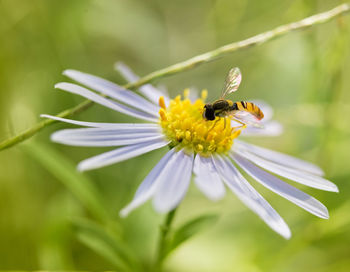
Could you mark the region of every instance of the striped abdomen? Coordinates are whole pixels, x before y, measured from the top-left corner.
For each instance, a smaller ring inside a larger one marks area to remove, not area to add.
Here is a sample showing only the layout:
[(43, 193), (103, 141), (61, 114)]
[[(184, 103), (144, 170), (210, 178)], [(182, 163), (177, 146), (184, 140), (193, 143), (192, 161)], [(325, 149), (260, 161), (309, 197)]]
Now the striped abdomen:
[(241, 101), (239, 102), (234, 102), (232, 106), (231, 105), (230, 110), (235, 111), (239, 110), (240, 111), (245, 111), (250, 113), (255, 116), (258, 120), (261, 120), (264, 116), (263, 112), (260, 109), (257, 105), (251, 102)]

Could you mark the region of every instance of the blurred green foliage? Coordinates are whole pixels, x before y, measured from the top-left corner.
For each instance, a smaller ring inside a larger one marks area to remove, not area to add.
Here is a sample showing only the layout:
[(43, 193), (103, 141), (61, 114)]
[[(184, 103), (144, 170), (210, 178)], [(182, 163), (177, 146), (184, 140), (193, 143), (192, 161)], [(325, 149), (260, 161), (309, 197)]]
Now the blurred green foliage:
[[(350, 114), (350, 56), (350, 17), (344, 16), (326, 24), (288, 35), (258, 47), (237, 52), (222, 59), (156, 82), (167, 87), (173, 96), (187, 87), (208, 88), (210, 100), (216, 98), (220, 92), (226, 72), (230, 67), (239, 66), (243, 74), (243, 82), (236, 99), (264, 99), (274, 107), (276, 119), (285, 125), (285, 133), (279, 138), (250, 139), (256, 143), (318, 163), (326, 170), (326, 176), (339, 186), (341, 193), (337, 194), (302, 188), (329, 206), (330, 220), (318, 219), (251, 181), (285, 219), (294, 234), (288, 242), (273, 232), (229, 192), (223, 201), (211, 203), (193, 185), (176, 214), (175, 225), (180, 226), (189, 219), (202, 214), (214, 213), (221, 215), (217, 223), (186, 243), (167, 259), (165, 269), (172, 271), (350, 271), (350, 192), (349, 177), (350, 128), (348, 118)], [(342, 1), (320, 0), (292, 0), (276, 1), (230, 0), (172, 1), (150, 0), (111, 1), (103, 0), (48, 1), (0, 0), (0, 107), (1, 115), (0, 130), (1, 140), (14, 135), (38, 121), (41, 113), (55, 113), (79, 103), (83, 99), (53, 89), (54, 84), (65, 79), (60, 72), (70, 67), (123, 83), (122, 79), (113, 69), (114, 61), (122, 60), (142, 75), (233, 41), (238, 41), (274, 27), (332, 8)], [(148, 203), (123, 220), (118, 217), (118, 211), (129, 202), (138, 185), (165, 151), (158, 151), (118, 164), (84, 174), (75, 173), (74, 167), (78, 161), (106, 150), (102, 148), (67, 147), (49, 143), (49, 134), (68, 125), (56, 123), (25, 143), (0, 153), (0, 269), (47, 269), (110, 270), (119, 266), (120, 247), (123, 243), (128, 249), (124, 259), (133, 258), (140, 259), (144, 268), (149, 268), (154, 257), (159, 225), (164, 217), (155, 213)], [(130, 118), (94, 105), (92, 108), (76, 117), (81, 120), (127, 122)], [(94, 243), (102, 228), (106, 243)]]

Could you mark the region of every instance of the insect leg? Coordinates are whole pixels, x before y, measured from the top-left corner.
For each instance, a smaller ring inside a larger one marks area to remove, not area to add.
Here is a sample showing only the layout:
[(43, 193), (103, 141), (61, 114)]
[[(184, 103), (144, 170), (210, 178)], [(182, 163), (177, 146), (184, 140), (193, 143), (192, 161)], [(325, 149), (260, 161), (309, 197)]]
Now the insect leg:
[(242, 125), (246, 125), (246, 124), (239, 120), (235, 118), (231, 118), (232, 120), (241, 124)]
[(231, 118), (232, 120), (237, 122), (241, 124), (242, 125), (238, 126), (232, 127), (232, 132), (239, 129), (245, 129), (247, 126), (247, 124), (246, 124), (241, 121), (234, 118)]
[(214, 124), (213, 125), (208, 131), (209, 133), (211, 131), (220, 120), (220, 118), (219, 118), (217, 119), (216, 119)]

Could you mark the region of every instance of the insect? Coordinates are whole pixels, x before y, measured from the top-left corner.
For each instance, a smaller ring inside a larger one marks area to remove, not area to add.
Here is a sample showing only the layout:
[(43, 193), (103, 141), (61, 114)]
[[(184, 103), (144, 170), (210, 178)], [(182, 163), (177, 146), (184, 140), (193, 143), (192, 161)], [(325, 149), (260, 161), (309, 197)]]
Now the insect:
[[(227, 95), (234, 92), (238, 90), (242, 77), (239, 68), (231, 68), (226, 78), (224, 87), (220, 98), (212, 103), (207, 103), (204, 107), (203, 118), (207, 120), (214, 120), (218, 117), (228, 117), (233, 120), (239, 123), (243, 126), (248, 124), (260, 127), (259, 121), (264, 117), (263, 113), (257, 105), (251, 102), (242, 101), (236, 102), (230, 100), (224, 99)], [(226, 118), (225, 120), (225, 126), (226, 124)]]

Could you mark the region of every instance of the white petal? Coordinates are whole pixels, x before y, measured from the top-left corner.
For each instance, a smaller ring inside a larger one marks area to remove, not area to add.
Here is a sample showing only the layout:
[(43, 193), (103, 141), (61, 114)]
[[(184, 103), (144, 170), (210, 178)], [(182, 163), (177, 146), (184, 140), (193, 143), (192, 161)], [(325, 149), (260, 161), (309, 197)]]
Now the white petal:
[(116, 84), (107, 80), (89, 74), (74, 70), (67, 70), (62, 73), (72, 79), (86, 86), (117, 100), (137, 109), (148, 113), (156, 117), (158, 116), (159, 107), (158, 107), (136, 94), (131, 91), (127, 90)]
[(84, 137), (79, 138), (77, 137), (71, 137), (64, 135), (57, 134), (62, 131), (58, 131), (60, 132), (55, 133), (51, 136), (51, 140), (63, 144), (77, 146), (105, 147), (112, 146), (119, 146), (136, 144), (153, 141), (154, 140), (159, 140), (164, 139), (163, 135), (158, 133), (146, 134), (141, 134), (139, 135), (135, 133), (129, 134), (112, 135), (108, 136), (98, 135), (91, 135)]
[(199, 93), (200, 93), (198, 89), (199, 88), (194, 87), (190, 87), (189, 90), (190, 90), (189, 94), (189, 98), (192, 103), (194, 103), (199, 97)]
[(88, 127), (103, 128), (127, 129), (151, 128), (159, 128), (159, 125), (157, 124), (129, 123), (111, 123), (89, 122), (73, 120), (59, 117), (45, 114), (41, 114), (40, 117), (46, 118), (59, 121), (76, 125)]
[(236, 139), (233, 148), (238, 147), (263, 158), (279, 164), (283, 165), (310, 173), (315, 175), (319, 175), (321, 176), (325, 174), (322, 169), (316, 165), (288, 155), (275, 151), (260, 147), (250, 144), (237, 140)]
[(263, 122), (262, 125), (263, 127), (261, 128), (252, 126), (248, 126), (246, 129), (242, 130), (241, 136), (246, 136), (278, 136), (282, 134), (283, 132), (283, 127), (279, 122), (275, 121), (269, 121), (267, 122)]
[(154, 195), (157, 185), (163, 176), (167, 173), (172, 171), (175, 163), (176, 163), (176, 155), (174, 147), (163, 157), (147, 176), (138, 188), (132, 201), (124, 208), (120, 212), (120, 216), (124, 217), (128, 215), (130, 212), (144, 203)]
[(280, 216), (262, 196), (257, 192), (239, 172), (234, 166), (229, 159), (216, 156), (218, 157), (213, 157), (213, 161), (216, 168), (226, 184), (237, 196), (238, 198), (254, 212), (270, 227), (275, 231), (285, 238), (289, 239), (291, 235), (290, 229), (284, 221)]
[[(136, 129), (128, 128), (124, 127), (123, 129), (97, 128), (66, 129), (62, 130), (56, 132), (51, 135), (51, 140), (57, 142), (67, 144), (79, 143), (81, 140), (81, 143), (93, 141), (100, 146), (105, 146), (102, 142), (107, 141), (126, 141), (129, 139), (141, 139), (142, 143), (142, 138), (155, 137), (162, 137), (163, 134), (159, 131), (159, 128), (140, 128)], [(131, 143), (125, 143), (128, 144), (133, 144)]]
[(257, 165), (265, 169), (278, 175), (286, 178), (300, 183), (304, 185), (323, 190), (329, 191), (338, 192), (337, 186), (333, 183), (319, 176), (310, 174), (309, 173), (301, 172), (295, 169), (263, 159), (255, 155), (248, 152), (237, 149), (237, 153), (240, 155), (251, 161)]
[(165, 146), (169, 143), (162, 140), (155, 140), (149, 142), (131, 145), (113, 150), (85, 160), (79, 163), (78, 168), (79, 171), (84, 171), (98, 168), (120, 162), (140, 155)]
[[(161, 96), (163, 96), (167, 106), (168, 104), (169, 106), (169, 100), (168, 96), (165, 96), (164, 93), (159, 90), (150, 84), (146, 84), (139, 87), (139, 91), (146, 97), (151, 101), (156, 104), (158, 104), (159, 98)], [(115, 64), (115, 68), (127, 81), (132, 82), (139, 80), (139, 76), (138, 76), (127, 66), (123, 63), (119, 62)]]
[(116, 62), (114, 65), (115, 70), (119, 72), (128, 82), (134, 82), (138, 80), (139, 80), (140, 77), (135, 74), (131, 69), (131, 68), (124, 63), (122, 62)]
[(320, 202), (314, 198), (272, 175), (251, 163), (247, 160), (237, 154), (234, 154), (233, 158), (238, 165), (246, 172), (265, 187), (278, 194), (309, 212), (321, 218), (329, 219), (328, 209)]
[(199, 155), (197, 155), (194, 162), (194, 166), (193, 171), (196, 176), (194, 180), (199, 190), (203, 192), (208, 198), (214, 201), (218, 200), (224, 197), (225, 193), (225, 188), (219, 175), (213, 163), (211, 158), (205, 158)]
[(192, 172), (193, 158), (193, 154), (190, 155), (185, 153), (183, 150), (177, 152), (177, 163), (173, 165), (173, 167), (166, 175), (162, 176), (162, 180), (161, 180), (154, 196), (153, 203), (155, 210), (161, 213), (165, 213), (170, 211), (174, 209), (181, 201), (185, 195), (187, 191), (190, 181)]
[(59, 138), (83, 138), (100, 136), (103, 137), (111, 137), (121, 135), (143, 135), (148, 136), (151, 134), (161, 134), (159, 127), (149, 127), (151, 128), (143, 127), (125, 127), (119, 128), (88, 128), (66, 129), (60, 130), (52, 134), (54, 138), (58, 137)]
[(117, 111), (134, 117), (154, 122), (155, 122), (159, 121), (155, 117), (147, 113), (142, 112), (128, 107), (111, 100), (103, 97), (87, 89), (77, 85), (69, 83), (62, 82), (55, 85), (55, 89), (56, 88), (72, 93), (77, 94), (95, 102), (99, 104)]

